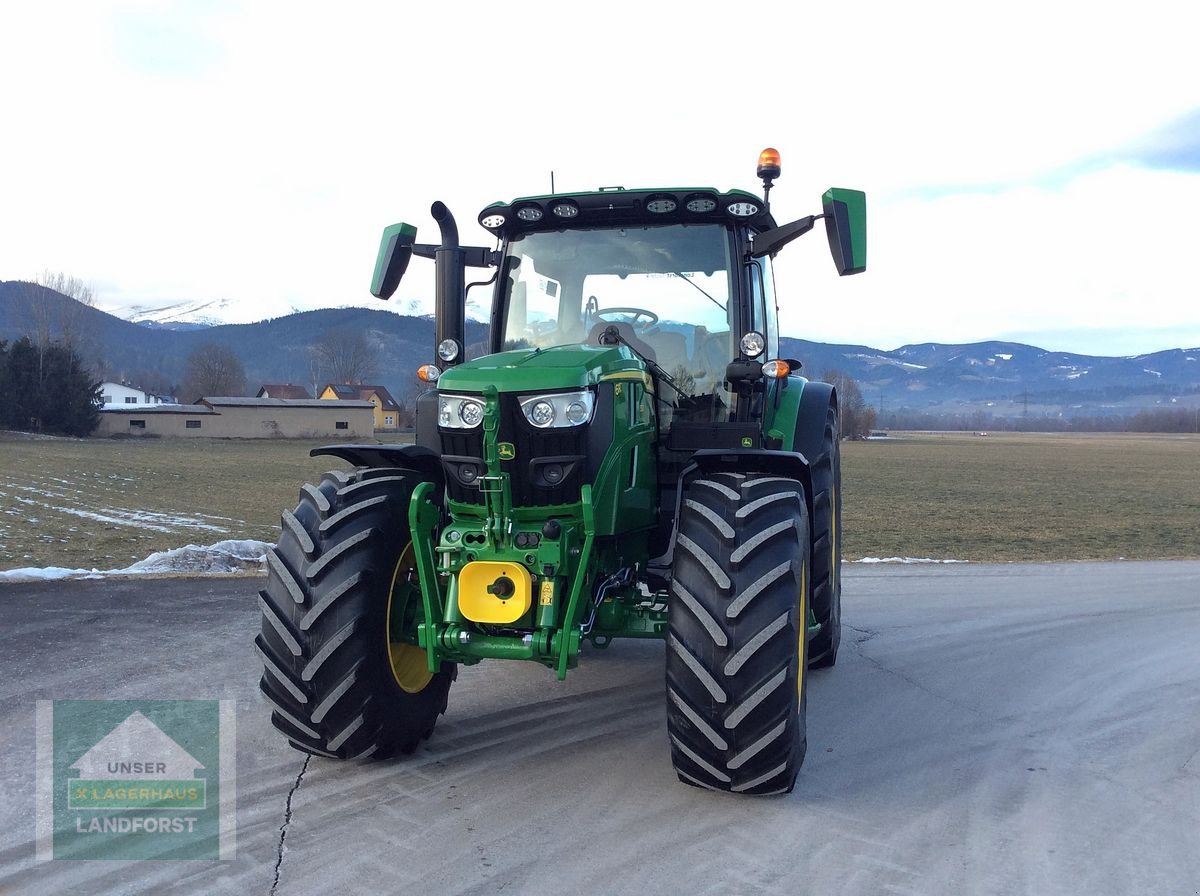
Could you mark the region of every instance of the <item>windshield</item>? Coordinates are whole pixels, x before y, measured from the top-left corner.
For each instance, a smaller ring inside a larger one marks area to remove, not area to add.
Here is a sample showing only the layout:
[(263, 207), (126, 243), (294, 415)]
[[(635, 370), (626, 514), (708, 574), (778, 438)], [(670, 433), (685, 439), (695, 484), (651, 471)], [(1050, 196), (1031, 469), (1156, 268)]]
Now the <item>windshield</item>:
[(511, 241), (507, 248), (507, 278), (502, 278), (505, 311), (503, 350), (597, 342), (599, 335), (612, 324), (637, 351), (651, 358), (689, 394), (711, 390), (734, 355), (730, 335), (729, 301), (731, 292), (729, 231), (719, 224), (679, 225), (530, 233)]

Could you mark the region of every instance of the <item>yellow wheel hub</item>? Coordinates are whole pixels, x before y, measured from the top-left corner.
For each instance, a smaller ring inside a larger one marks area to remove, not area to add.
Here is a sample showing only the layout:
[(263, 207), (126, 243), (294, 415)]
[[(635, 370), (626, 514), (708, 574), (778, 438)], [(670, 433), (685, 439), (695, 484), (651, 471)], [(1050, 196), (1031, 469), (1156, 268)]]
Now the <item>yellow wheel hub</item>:
[(387, 640), (388, 657), (393, 676), (398, 686), (406, 692), (415, 694), (423, 690), (434, 677), (428, 669), (426, 652), (414, 644), (391, 640), (391, 621), (393, 613), (403, 616), (414, 591), (408, 577), (415, 568), (413, 547), (411, 541), (403, 551), (397, 563), (392, 578), (384, 629)]
[(426, 652), (417, 646), (400, 642), (389, 642), (389, 658), (394, 678), (399, 686), (408, 693), (418, 693), (426, 687), (434, 675), (428, 671)]

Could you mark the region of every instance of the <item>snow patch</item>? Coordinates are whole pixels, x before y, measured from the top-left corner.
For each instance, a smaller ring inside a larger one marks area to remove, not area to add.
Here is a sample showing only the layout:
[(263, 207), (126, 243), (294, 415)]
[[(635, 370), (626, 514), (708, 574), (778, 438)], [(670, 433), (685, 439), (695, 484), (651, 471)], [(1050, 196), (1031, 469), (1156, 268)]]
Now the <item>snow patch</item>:
[(892, 563), (907, 564), (947, 564), (966, 563), (970, 561), (952, 559), (942, 559), (899, 557), (890, 557), (886, 558), (872, 557), (865, 557), (858, 560), (850, 562), (868, 564)]
[[(75, 516), (112, 525), (144, 529), (167, 534), (176, 529), (197, 529), (220, 533), (227, 532), (227, 528), (204, 522), (197, 518), (183, 515), (114, 508), (100, 508), (100, 512), (82, 510), (13, 495), (14, 500), (27, 506)], [(31, 488), (18, 486), (21, 490), (47, 497), (62, 499), (69, 497)], [(225, 519), (221, 517), (208, 516), (209, 519)]]
[(109, 575), (159, 575), (171, 573), (213, 574), (249, 571), (260, 572), (265, 570), (266, 554), (272, 545), (261, 541), (243, 539), (221, 541), (209, 546), (190, 545), (153, 554), (125, 568), (101, 571), (96, 569), (69, 569), (56, 567), (40, 568), (24, 568), (0, 571), (0, 582), (12, 582), (82, 578), (94, 579)]
[(996, 353), (994, 357), (1001, 360), (1006, 361), (1010, 361), (1013, 357), (1013, 355), (1009, 353)]

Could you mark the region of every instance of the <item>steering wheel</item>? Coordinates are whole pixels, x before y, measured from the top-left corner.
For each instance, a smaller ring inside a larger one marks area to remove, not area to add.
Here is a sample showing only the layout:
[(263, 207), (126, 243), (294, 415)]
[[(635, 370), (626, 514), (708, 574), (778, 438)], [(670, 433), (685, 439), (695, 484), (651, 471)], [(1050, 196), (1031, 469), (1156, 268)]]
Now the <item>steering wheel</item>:
[[(626, 323), (635, 328), (645, 330), (657, 323), (659, 319), (658, 315), (648, 309), (626, 306), (614, 306), (606, 308), (594, 310), (591, 316), (599, 320), (617, 323)], [(608, 321), (606, 315), (627, 315), (622, 320)]]

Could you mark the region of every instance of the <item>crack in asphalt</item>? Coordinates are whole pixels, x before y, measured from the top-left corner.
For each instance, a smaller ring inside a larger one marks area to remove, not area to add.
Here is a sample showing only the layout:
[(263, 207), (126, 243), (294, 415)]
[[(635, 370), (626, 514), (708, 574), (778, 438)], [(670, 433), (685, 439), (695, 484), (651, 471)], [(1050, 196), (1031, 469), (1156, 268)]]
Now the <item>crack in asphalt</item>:
[(275, 896), (280, 882), (281, 868), (285, 852), (285, 840), (293, 815), (292, 800), (301, 785), (312, 757), (309, 753), (305, 758), (302, 766), (286, 798), (283, 823), (280, 827), (280, 834), (277, 849), (277, 856), (274, 868), (274, 877), (269, 892), (269, 896)]
[(859, 633), (864, 633), (866, 637), (855, 639), (853, 646), (854, 652), (866, 662), (879, 671), (897, 678), (920, 691), (932, 697), (957, 708), (979, 716), (984, 715), (977, 707), (965, 704), (950, 697), (934, 690), (909, 675), (888, 666), (867, 652), (864, 645), (879, 633), (869, 629), (858, 629), (843, 623), (843, 626)]
[(869, 629), (861, 628), (842, 623), (843, 627), (849, 629), (862, 637), (855, 637), (856, 644), (861, 644), (872, 639), (878, 635), (877, 631)]

